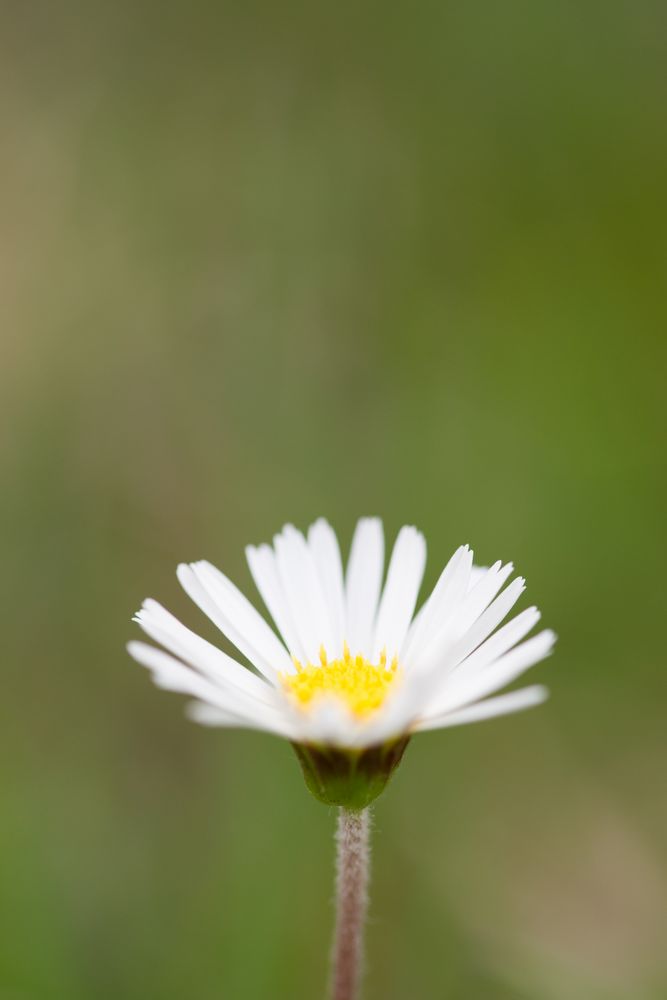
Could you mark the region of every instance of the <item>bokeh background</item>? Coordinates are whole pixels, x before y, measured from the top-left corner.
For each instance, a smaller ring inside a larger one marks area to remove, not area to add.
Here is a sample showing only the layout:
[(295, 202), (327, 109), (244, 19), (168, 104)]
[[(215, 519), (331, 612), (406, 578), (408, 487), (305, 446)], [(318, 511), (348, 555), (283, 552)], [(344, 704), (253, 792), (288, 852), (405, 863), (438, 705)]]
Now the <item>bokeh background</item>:
[(0, 331), (2, 598), (0, 999), (5, 1000), (199, 1000), (322, 997), (331, 925), (333, 814), (308, 797), (290, 747), (260, 734), (202, 730), (184, 720), (182, 699), (157, 692), (124, 651), (134, 609), (150, 594), (212, 638), (213, 632), (176, 586), (176, 562), (207, 556), (253, 594), (242, 546), (267, 539), (288, 519), (303, 527), (321, 513), (331, 518), (347, 547), (358, 514), (382, 514), (390, 537), (403, 522), (416, 523), (429, 538), (428, 585), (457, 545), (470, 541), (480, 562), (512, 558), (560, 639), (556, 655), (531, 675), (553, 689), (548, 705), (524, 715), (415, 740), (389, 791), (377, 804), (367, 1000), (455, 997), (467, 1000), (652, 1000), (667, 997), (664, 618), (664, 461), (667, 19), (661, 2), (360, 3), (50, 2), (3, 2), (0, 14)]

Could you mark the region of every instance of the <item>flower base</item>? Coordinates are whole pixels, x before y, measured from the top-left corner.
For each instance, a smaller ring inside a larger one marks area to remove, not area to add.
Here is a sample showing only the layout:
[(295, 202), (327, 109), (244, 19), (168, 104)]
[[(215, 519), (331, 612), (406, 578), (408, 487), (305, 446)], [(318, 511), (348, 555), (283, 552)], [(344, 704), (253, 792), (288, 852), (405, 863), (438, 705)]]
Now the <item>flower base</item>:
[(406, 736), (387, 743), (357, 750), (345, 750), (322, 746), (296, 743), (291, 743), (302, 768), (307, 787), (318, 800), (327, 805), (358, 811), (364, 809), (381, 794), (401, 760), (410, 737)]

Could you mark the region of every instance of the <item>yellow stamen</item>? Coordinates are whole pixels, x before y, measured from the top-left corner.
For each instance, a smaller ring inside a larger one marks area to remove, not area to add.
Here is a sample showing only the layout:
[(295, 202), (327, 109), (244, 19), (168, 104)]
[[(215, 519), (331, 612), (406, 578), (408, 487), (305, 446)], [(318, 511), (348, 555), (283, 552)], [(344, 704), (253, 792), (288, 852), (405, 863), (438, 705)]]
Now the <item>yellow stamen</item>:
[(345, 642), (342, 658), (329, 660), (325, 649), (321, 645), (319, 653), (320, 664), (303, 663), (294, 658), (296, 674), (280, 673), (280, 680), (286, 692), (299, 708), (306, 710), (322, 697), (333, 696), (340, 698), (354, 715), (364, 718), (376, 711), (383, 703), (390, 689), (401, 673), (396, 656), (388, 666), (386, 649), (380, 655), (378, 664), (373, 664), (361, 654), (352, 655), (348, 646)]

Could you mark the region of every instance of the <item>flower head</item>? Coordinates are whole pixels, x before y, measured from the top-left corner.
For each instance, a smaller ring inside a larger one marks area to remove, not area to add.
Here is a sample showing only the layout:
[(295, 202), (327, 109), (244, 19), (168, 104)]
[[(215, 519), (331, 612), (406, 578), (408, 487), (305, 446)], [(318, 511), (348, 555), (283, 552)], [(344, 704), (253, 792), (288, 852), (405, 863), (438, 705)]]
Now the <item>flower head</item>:
[(345, 783), (346, 763), (353, 759), (355, 774), (370, 760), (373, 768), (395, 766), (411, 733), (466, 723), (523, 709), (545, 700), (547, 690), (537, 685), (490, 698), (551, 652), (556, 637), (548, 629), (522, 642), (541, 617), (534, 606), (499, 627), (525, 589), (522, 577), (505, 586), (514, 569), (511, 563), (476, 568), (468, 545), (460, 547), (445, 566), (433, 591), (414, 615), (426, 560), (425, 538), (413, 527), (402, 527), (395, 542), (383, 588), (384, 540), (380, 519), (363, 517), (357, 525), (345, 574), (335, 532), (323, 518), (315, 522), (305, 536), (288, 524), (270, 545), (246, 549), (251, 574), (277, 629), (277, 634), (235, 585), (208, 561), (178, 566), (178, 578), (189, 596), (251, 664), (251, 670), (184, 626), (156, 601), (146, 600), (134, 620), (164, 650), (136, 641), (127, 646), (132, 656), (151, 671), (158, 686), (192, 695), (189, 716), (204, 725), (248, 727), (273, 733), (294, 743), (308, 778), (320, 785), (327, 768)]

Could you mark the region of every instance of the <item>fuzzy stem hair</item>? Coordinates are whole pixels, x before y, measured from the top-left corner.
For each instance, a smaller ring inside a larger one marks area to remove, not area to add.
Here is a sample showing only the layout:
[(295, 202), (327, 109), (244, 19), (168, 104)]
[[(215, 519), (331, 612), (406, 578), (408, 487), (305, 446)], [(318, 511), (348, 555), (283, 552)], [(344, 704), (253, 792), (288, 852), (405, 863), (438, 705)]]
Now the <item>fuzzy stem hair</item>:
[(332, 957), (331, 1000), (358, 1000), (363, 964), (364, 931), (368, 904), (368, 891), (370, 852), (369, 847), (370, 819), (369, 809), (355, 810), (340, 808), (336, 836), (337, 852), (336, 905), (336, 921)]

